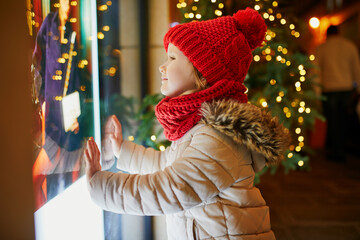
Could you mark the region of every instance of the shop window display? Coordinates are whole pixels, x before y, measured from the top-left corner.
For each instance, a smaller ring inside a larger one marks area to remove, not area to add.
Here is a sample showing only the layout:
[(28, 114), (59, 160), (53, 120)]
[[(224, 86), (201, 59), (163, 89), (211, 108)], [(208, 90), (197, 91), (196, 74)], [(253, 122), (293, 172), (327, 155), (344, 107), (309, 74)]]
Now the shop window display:
[[(62, 0), (54, 3), (48, 2), (51, 9), (44, 18), (37, 17), (33, 34), (35, 40), (31, 67), (33, 79), (33, 101), (36, 107), (35, 117), (37, 125), (34, 131), (36, 147), (35, 161), (33, 168), (33, 178), (36, 208), (37, 209), (60, 193), (83, 174), (84, 165), (82, 160), (84, 143), (85, 138), (93, 133), (93, 124), (86, 115), (91, 116), (92, 108), (91, 101), (92, 97), (91, 88), (91, 75), (89, 62), (91, 61), (89, 54), (91, 50), (86, 41), (86, 31), (80, 31), (80, 9), (78, 4), (71, 4), (69, 0)], [(44, 14), (44, 2), (34, 1), (34, 14), (38, 16)]]

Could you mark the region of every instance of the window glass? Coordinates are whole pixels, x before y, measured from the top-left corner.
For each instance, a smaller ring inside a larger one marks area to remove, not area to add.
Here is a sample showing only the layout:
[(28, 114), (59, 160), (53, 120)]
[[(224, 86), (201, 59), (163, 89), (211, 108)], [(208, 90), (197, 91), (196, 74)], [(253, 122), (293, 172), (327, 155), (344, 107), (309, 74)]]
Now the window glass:
[(30, 33), (33, 37), (33, 46), (31, 70), (32, 76), (32, 100), (34, 107), (33, 121), (34, 151), (33, 179), (36, 207), (38, 209), (51, 199), (55, 197), (84, 174), (83, 153), (84, 144), (87, 137), (94, 135), (93, 107), (92, 84), (92, 57), (91, 26), (88, 22), (91, 17), (89, 6), (82, 1), (61, 0), (57, 1), (31, 0), (28, 21), (30, 17)]

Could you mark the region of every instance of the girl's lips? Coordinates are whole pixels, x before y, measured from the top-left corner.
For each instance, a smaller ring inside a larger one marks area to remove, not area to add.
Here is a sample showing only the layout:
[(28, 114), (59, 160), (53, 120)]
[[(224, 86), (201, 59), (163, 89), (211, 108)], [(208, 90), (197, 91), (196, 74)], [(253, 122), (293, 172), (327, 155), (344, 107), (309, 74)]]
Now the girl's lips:
[(162, 78), (161, 77), (162, 81), (165, 81), (169, 79), (165, 78)]

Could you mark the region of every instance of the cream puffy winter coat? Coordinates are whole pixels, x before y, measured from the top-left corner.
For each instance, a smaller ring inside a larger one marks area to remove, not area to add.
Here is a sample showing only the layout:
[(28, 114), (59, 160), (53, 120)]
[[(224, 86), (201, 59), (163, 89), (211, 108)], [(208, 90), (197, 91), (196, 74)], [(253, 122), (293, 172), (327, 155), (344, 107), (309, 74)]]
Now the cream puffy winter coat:
[(98, 205), (107, 210), (122, 213), (141, 215), (159, 215), (166, 214), (168, 239), (245, 239), (275, 239), (270, 226), (269, 209), (261, 195), (259, 189), (253, 186), (255, 172), (261, 170), (267, 163), (275, 163), (280, 160), (287, 143), (287, 135), (285, 129), (274, 119), (251, 104), (242, 104), (230, 100), (203, 104), (202, 108), (203, 120), (189, 131), (180, 139), (174, 142), (163, 153), (125, 141), (122, 145), (117, 167), (132, 174), (122, 173), (98, 172), (94, 175), (89, 184), (90, 193), (93, 199)]

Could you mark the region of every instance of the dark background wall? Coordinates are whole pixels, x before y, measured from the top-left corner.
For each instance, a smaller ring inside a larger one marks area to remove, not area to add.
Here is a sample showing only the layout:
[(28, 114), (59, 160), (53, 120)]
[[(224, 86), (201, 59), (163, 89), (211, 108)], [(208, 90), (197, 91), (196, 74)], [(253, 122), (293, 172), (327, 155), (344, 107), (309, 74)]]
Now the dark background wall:
[(1, 1), (0, 6), (1, 11), (0, 18), (0, 86), (0, 140), (0, 239), (34, 239), (33, 207), (32, 170), (33, 159), (32, 152), (30, 131), (32, 125), (31, 120), (30, 80), (29, 75), (30, 66), (29, 62), (30, 40), (29, 34), (27, 29), (26, 14), (26, 0), (16, 1)]

